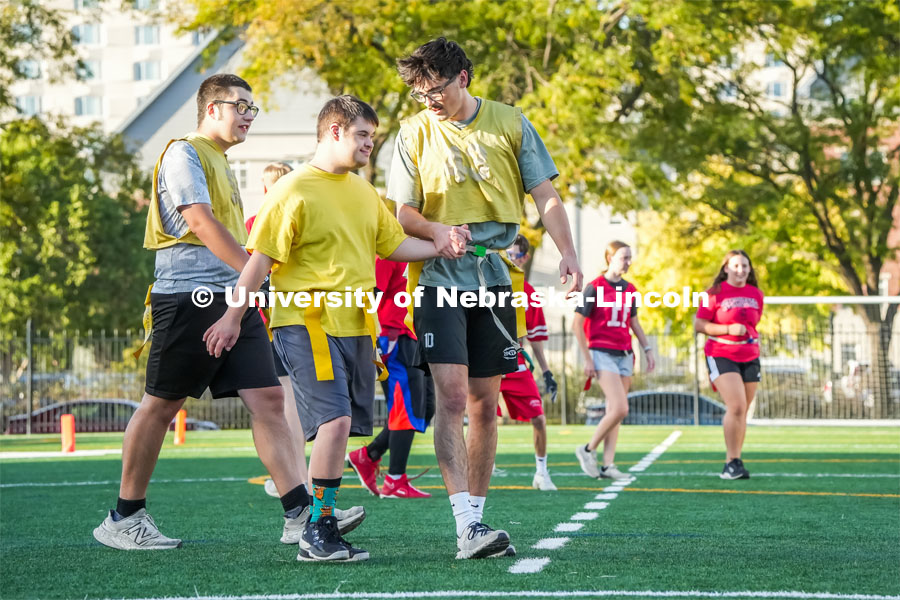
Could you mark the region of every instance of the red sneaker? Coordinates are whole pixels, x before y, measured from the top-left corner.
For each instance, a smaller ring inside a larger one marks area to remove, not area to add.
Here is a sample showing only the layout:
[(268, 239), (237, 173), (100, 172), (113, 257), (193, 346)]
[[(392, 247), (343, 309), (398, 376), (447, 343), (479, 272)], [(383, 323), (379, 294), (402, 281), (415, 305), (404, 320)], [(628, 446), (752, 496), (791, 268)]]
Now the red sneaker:
[(380, 491), (380, 498), (426, 498), (431, 497), (430, 493), (419, 490), (410, 484), (406, 474), (403, 474), (400, 478), (395, 480), (389, 476), (384, 477), (384, 484)]
[(374, 461), (370, 459), (367, 452), (367, 448), (364, 446), (357, 450), (347, 454), (347, 459), (351, 466), (358, 476), (363, 486), (374, 495), (378, 497), (379, 493), (376, 481), (379, 470), (380, 460)]

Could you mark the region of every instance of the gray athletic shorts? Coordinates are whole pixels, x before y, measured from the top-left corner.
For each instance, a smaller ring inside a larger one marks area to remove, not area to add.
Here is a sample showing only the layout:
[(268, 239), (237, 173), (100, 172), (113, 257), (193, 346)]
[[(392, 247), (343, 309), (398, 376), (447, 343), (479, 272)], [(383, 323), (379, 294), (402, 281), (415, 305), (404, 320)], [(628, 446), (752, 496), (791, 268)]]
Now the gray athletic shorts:
[(350, 436), (371, 436), (373, 429), (373, 410), (376, 373), (372, 340), (370, 336), (342, 337), (327, 336), (335, 378), (330, 381), (317, 381), (310, 340), (306, 327), (301, 324), (274, 328), (274, 345), (290, 377), (300, 419), (306, 440), (314, 440), (320, 426), (343, 416), (351, 417)]

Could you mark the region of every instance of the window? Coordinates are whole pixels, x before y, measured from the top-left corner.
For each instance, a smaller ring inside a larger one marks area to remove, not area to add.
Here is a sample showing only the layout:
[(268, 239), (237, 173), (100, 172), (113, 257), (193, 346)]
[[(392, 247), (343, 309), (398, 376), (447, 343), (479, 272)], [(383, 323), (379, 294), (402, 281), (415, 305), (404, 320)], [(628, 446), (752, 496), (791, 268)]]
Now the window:
[(19, 61), (19, 65), (18, 65), (23, 77), (27, 79), (39, 79), (41, 75), (40, 63), (37, 60), (29, 59)]
[(235, 162), (232, 169), (240, 190), (246, 190), (248, 183), (248, 161), (239, 161)]
[(134, 77), (135, 81), (159, 80), (161, 72), (160, 61), (142, 61), (140, 62), (134, 63)]
[(767, 94), (771, 97), (780, 98), (784, 96), (784, 86), (782, 82), (772, 82), (767, 85)]
[(101, 62), (98, 60), (85, 60), (87, 61), (82, 61), (83, 65), (79, 70), (77, 74), (79, 79), (83, 81), (93, 81), (101, 79)]
[(156, 10), (158, 7), (158, 0), (133, 0), (134, 9), (146, 11)]
[(100, 24), (81, 24), (75, 26), (73, 29), (73, 33), (76, 39), (76, 43), (80, 45), (89, 44), (100, 44)]
[(74, 9), (76, 10), (97, 8), (99, 4), (99, 0), (74, 0)]
[(78, 116), (97, 116), (101, 115), (102, 109), (102, 98), (95, 96), (84, 96), (75, 98), (75, 114)]
[(786, 64), (781, 60), (776, 58), (774, 53), (767, 53), (765, 60), (765, 67), (774, 67), (783, 66)]
[(33, 116), (37, 114), (41, 111), (41, 96), (20, 96), (15, 99), (16, 106), (21, 113), (27, 116)]
[(135, 44), (140, 45), (150, 45), (159, 44), (160, 40), (160, 26), (152, 25), (135, 26)]

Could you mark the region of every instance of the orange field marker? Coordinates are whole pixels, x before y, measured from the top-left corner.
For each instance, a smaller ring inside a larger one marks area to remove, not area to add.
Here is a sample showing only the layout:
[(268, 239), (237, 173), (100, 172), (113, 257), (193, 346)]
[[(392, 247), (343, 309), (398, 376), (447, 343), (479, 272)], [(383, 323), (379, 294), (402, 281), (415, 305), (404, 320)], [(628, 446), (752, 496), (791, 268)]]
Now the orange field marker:
[(75, 451), (75, 422), (73, 414), (64, 414), (60, 416), (61, 424), (61, 443), (62, 447), (61, 451), (65, 453), (70, 453)]
[(182, 409), (177, 412), (175, 423), (175, 428), (174, 445), (182, 445), (185, 443), (186, 423), (186, 409)]

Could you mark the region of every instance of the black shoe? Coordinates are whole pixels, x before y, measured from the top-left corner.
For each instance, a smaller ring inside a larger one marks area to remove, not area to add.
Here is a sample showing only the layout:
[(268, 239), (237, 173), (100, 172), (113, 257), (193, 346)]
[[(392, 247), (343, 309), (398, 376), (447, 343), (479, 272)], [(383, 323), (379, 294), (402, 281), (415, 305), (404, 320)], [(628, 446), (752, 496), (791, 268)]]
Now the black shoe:
[(364, 550), (352, 547), (340, 534), (336, 517), (332, 516), (321, 517), (316, 523), (309, 522), (302, 533), (299, 543), (299, 549), (297, 557), (297, 561), (361, 561), (369, 559), (369, 553)]
[(337, 524), (337, 519), (333, 516), (323, 516), (316, 523), (308, 522), (304, 529), (299, 542), (298, 560), (309, 560), (324, 561), (347, 560), (349, 556), (349, 552), (340, 536)]
[(744, 467), (741, 459), (736, 458), (726, 463), (720, 476), (720, 478), (725, 480), (748, 479), (750, 478), (750, 474)]

